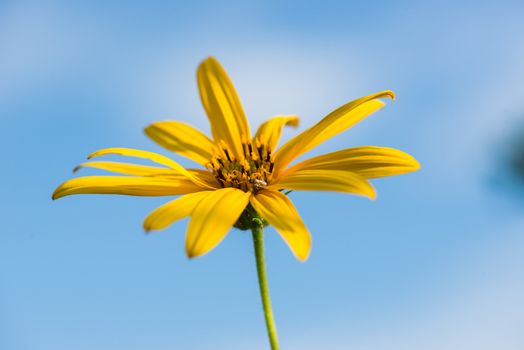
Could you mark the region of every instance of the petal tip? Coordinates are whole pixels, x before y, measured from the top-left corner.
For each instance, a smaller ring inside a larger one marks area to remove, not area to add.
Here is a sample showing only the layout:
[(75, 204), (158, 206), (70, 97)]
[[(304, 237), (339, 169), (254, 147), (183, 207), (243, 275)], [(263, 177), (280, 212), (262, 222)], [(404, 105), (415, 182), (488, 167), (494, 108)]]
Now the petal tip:
[(407, 153), (404, 153), (404, 160), (406, 161), (405, 165), (409, 170), (406, 172), (413, 172), (417, 171), (421, 168), (421, 164), (420, 163), (416, 158), (411, 155)]
[(191, 244), (188, 244), (187, 235), (186, 236), (185, 251), (187, 259), (193, 259), (199, 256), (200, 255)]
[(154, 129), (158, 129), (159, 127), (158, 123), (159, 124), (160, 124), (168, 122), (169, 121), (157, 121), (153, 122), (143, 128), (143, 131), (147, 134), (153, 130)]
[(418, 171), (421, 167), (420, 162), (415, 158), (413, 158), (413, 171)]
[(209, 55), (211, 56), (208, 56), (200, 62), (200, 63), (198, 67), (199, 71), (204, 66), (212, 64), (216, 64), (220, 62), (215, 58), (216, 57)]
[(155, 141), (154, 137), (154, 133), (155, 127), (154, 123), (143, 128), (143, 132), (146, 136), (154, 141)]
[(370, 184), (370, 187), (369, 192), (364, 195), (372, 201), (376, 201), (377, 197), (377, 194), (374, 188)]
[(152, 233), (153, 231), (157, 231), (162, 230), (166, 227), (156, 227), (154, 226), (154, 222), (150, 222), (146, 220), (143, 224), (142, 227), (146, 235)]
[(296, 259), (301, 263), (305, 263), (309, 258), (310, 254), (310, 251), (308, 251), (307, 254), (303, 255), (296, 255)]
[(190, 260), (192, 260), (198, 257), (199, 255), (200, 254), (196, 254), (194, 251), (190, 251), (186, 249), (186, 257)]
[(57, 188), (52, 194), (51, 198), (53, 201), (58, 199), (61, 198), (59, 190), (61, 188)]
[(391, 90), (387, 90), (383, 92), (387, 97), (391, 98), (392, 101), (395, 101), (396, 97), (396, 94)]
[(204, 62), (212, 62), (214, 63), (219, 61), (216, 59), (217, 58), (211, 55), (207, 56), (204, 60)]
[(61, 184), (53, 191), (52, 196), (51, 195), (52, 200), (56, 200), (65, 196), (64, 191), (64, 186), (67, 182), (67, 181)]
[(295, 117), (290, 118), (286, 124), (286, 125), (291, 126), (295, 128), (299, 127), (300, 123), (300, 120), (298, 116), (293, 116)]

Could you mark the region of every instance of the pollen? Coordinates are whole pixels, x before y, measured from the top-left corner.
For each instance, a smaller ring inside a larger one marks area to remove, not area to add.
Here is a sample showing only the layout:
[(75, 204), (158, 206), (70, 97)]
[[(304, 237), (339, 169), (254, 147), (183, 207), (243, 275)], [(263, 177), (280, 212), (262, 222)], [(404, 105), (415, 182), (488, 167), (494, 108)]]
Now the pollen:
[(226, 145), (221, 143), (220, 147), (208, 165), (208, 167), (223, 188), (231, 187), (240, 189), (246, 192), (251, 192), (256, 193), (266, 187), (271, 180), (274, 164), (270, 147), (255, 140), (254, 142), (246, 142), (241, 145), (244, 153), (244, 160), (237, 160), (228, 149)]

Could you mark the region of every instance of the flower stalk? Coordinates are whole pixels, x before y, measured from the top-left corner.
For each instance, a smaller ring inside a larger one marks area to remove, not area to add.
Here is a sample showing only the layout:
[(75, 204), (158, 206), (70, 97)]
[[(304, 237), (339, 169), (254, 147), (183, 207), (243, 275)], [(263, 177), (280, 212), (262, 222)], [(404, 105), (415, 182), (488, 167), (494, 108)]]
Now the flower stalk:
[(276, 326), (273, 315), (265, 267), (264, 254), (264, 234), (262, 225), (257, 225), (251, 228), (252, 231), (254, 246), (256, 260), (256, 264), (258, 277), (260, 292), (269, 340), (272, 350), (280, 350)]

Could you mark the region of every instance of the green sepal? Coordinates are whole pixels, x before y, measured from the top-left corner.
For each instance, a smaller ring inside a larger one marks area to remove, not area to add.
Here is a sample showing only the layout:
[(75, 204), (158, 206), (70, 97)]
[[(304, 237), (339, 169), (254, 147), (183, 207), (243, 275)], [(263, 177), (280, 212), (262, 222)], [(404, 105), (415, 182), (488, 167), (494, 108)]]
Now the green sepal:
[(234, 225), (234, 227), (243, 230), (251, 230), (255, 228), (263, 228), (269, 225), (268, 224), (267, 221), (262, 218), (253, 207), (250, 203), (248, 205)]

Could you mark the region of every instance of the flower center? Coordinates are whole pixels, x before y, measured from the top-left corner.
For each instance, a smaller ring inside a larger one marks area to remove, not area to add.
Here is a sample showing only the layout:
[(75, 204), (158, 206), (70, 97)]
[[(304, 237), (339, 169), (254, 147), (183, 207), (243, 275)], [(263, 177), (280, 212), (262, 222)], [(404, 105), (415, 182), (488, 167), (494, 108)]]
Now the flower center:
[(265, 145), (254, 145), (251, 143), (243, 143), (243, 147), (245, 158), (244, 160), (237, 160), (227, 149), (227, 147), (221, 147), (208, 166), (215, 177), (224, 188), (229, 187), (238, 188), (246, 192), (250, 191), (255, 193), (267, 186), (271, 178), (274, 165), (272, 159), (271, 150)]

